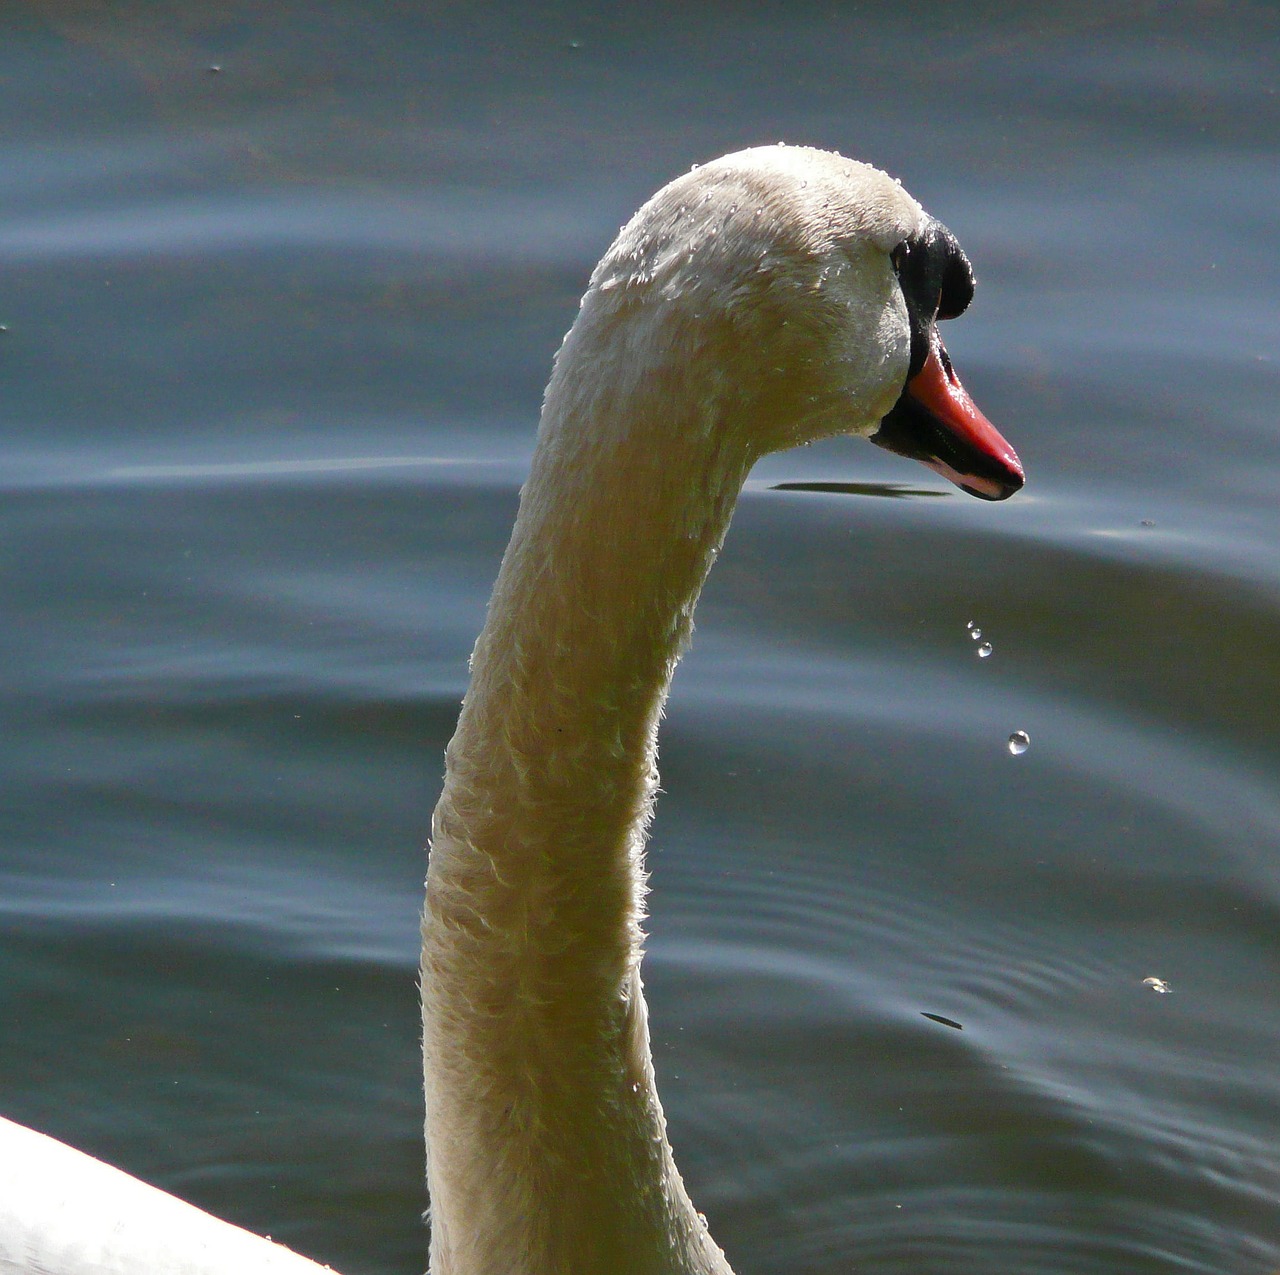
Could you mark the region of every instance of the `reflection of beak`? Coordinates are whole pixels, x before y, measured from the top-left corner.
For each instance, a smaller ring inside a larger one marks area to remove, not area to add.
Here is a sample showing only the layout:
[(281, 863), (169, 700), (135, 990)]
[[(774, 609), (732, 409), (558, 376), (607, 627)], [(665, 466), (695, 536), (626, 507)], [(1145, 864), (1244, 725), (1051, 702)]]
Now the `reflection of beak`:
[(1004, 500), (1024, 486), (1024, 472), (1016, 453), (973, 402), (958, 379), (935, 328), (931, 335), (929, 356), (920, 371), (908, 381), (898, 402), (870, 440), (893, 452), (919, 460), (968, 493), (987, 500)]

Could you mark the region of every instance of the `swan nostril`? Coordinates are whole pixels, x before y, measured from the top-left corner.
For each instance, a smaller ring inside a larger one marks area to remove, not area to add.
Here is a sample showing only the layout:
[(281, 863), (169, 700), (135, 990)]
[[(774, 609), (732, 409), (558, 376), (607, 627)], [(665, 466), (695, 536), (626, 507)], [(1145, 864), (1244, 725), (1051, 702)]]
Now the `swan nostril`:
[(954, 370), (953, 365), (945, 348), (939, 340), (938, 347), (938, 353), (940, 362), (945, 373), (948, 379), (953, 386), (959, 386), (960, 384), (958, 377)]

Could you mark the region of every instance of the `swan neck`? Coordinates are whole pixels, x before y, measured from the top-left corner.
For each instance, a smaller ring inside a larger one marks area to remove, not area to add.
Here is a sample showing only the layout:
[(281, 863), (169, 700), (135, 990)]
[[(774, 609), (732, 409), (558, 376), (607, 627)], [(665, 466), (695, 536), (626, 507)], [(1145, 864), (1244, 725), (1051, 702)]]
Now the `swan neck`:
[(532, 469), (473, 660), (472, 680), (448, 755), (445, 789), (435, 815), (424, 927), (423, 989), (433, 1269), (463, 1275), (492, 1272), (728, 1275), (729, 1268), (689, 1202), (672, 1158), (654, 1080), (640, 976), (644, 888), (643, 845), (656, 783), (656, 730), (674, 668), (691, 630), (694, 604), (723, 537), (751, 458), (731, 444), (732, 432), (702, 387), (674, 387), (653, 366), (621, 387), (562, 375), (581, 333), (574, 327), (549, 388)]

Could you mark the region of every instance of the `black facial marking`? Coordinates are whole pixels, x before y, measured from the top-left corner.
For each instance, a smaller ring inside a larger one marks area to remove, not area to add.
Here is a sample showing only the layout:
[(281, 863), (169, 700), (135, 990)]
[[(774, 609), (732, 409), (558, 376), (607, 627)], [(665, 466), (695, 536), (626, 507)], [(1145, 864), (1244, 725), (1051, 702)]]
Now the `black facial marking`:
[(942, 223), (930, 218), (917, 232), (894, 248), (890, 256), (905, 299), (911, 334), (911, 358), (908, 381), (919, 372), (928, 356), (930, 330), (935, 320), (955, 318), (966, 309), (974, 295), (974, 280), (970, 263), (953, 235)]

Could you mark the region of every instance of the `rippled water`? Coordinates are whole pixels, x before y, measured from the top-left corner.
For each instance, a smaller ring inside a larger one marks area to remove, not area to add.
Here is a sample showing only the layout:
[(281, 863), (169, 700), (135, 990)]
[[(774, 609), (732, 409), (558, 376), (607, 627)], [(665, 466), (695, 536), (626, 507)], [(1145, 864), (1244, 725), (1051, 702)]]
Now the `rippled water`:
[(131, 0), (106, 9), (33, 3), (0, 17), (0, 374), (0, 1022), (0, 1109), (352, 1273), (413, 1272), (424, 1266), (415, 961), (425, 833), (472, 643), (515, 505), (549, 361), (595, 258), (640, 199), (695, 160), (777, 138), (832, 146), (888, 166), (957, 233), (979, 270), (978, 304), (947, 336), (968, 385), (1026, 461), (1028, 490), (1003, 507), (971, 502), (904, 461), (840, 440), (769, 460), (754, 474), (707, 592), (665, 727), (648, 976), (659, 1077), (685, 1179), (740, 1272), (1268, 1273), (1280, 1265), (1280, 782), (1280, 431), (1276, 431), (1280, 21), (1271, 5), (956, 6), (618, 10), (291, 4), (159, 7)]

